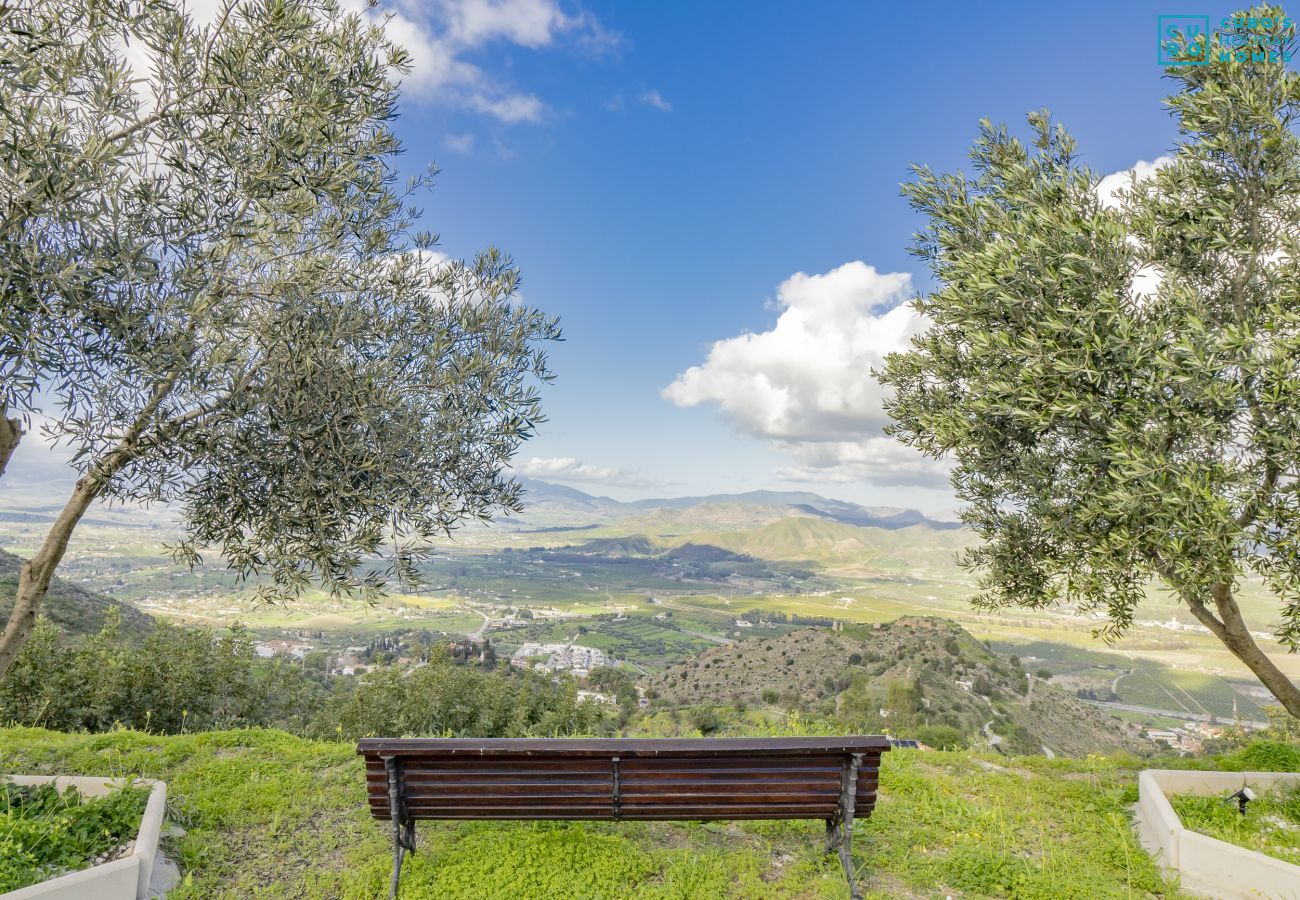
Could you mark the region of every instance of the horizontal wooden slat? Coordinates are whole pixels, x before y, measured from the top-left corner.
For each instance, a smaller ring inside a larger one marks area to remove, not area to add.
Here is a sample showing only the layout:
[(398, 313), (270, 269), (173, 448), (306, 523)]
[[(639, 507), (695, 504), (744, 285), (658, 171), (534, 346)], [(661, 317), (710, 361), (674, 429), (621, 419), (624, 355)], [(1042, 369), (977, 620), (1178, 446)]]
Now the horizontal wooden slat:
[(495, 755), (543, 755), (603, 756), (618, 755), (627, 758), (639, 756), (720, 755), (752, 754), (806, 756), (818, 753), (886, 752), (889, 748), (888, 739), (882, 736), (834, 736), (830, 737), (664, 739), (628, 739), (620, 738), (586, 739), (438, 738), (411, 739), (385, 738), (367, 738), (358, 742), (357, 753), (374, 755), (399, 754), (472, 756)]
[(626, 754), (711, 753), (726, 751), (755, 751), (769, 754), (787, 752), (806, 755), (817, 752), (885, 752), (889, 749), (888, 739), (880, 736), (826, 736), (785, 738), (584, 738), (572, 739), (538, 738), (368, 738), (358, 741), (358, 752), (426, 751), (435, 750), (450, 753), (470, 753), (479, 754), (621, 752)]
[[(439, 784), (498, 782), (524, 782), (563, 781), (582, 782), (609, 781), (612, 777), (612, 767), (608, 767), (602, 772), (569, 772), (559, 771), (552, 773), (518, 772), (501, 770), (494, 772), (487, 771), (430, 773), (426, 772), (404, 773), (401, 780), (416, 783)], [(388, 784), (388, 778), (370, 774), (366, 779), (368, 783), (379, 784)]]
[(641, 821), (735, 821), (758, 820), (826, 819), (833, 811), (823, 807), (809, 807), (802, 809), (780, 809), (756, 808), (744, 811), (720, 811), (715, 808), (690, 810), (680, 809), (670, 811), (656, 810), (639, 811), (634, 813), (625, 811), (621, 816), (620, 820)]
[(662, 804), (667, 805), (677, 805), (689, 802), (694, 805), (719, 804), (751, 805), (755, 803), (780, 802), (811, 803), (827, 801), (838, 804), (839, 793), (830, 791), (819, 792), (783, 792), (765, 791), (756, 793), (736, 792), (693, 792), (649, 793), (621, 792), (620, 796), (623, 806)]
[(634, 792), (648, 794), (659, 793), (700, 791), (706, 792), (725, 791), (740, 791), (751, 793), (769, 790), (822, 792), (829, 791), (839, 794), (840, 788), (839, 779), (812, 781), (801, 779), (745, 779), (733, 776), (723, 779), (698, 778), (663, 781), (653, 781), (626, 779), (621, 781), (622, 793)]
[(662, 771), (636, 770), (629, 771), (621, 768), (620, 772), (623, 778), (644, 783), (653, 783), (679, 781), (716, 780), (776, 781), (787, 780), (838, 782), (841, 776), (840, 768), (812, 769), (791, 769), (785, 770), (767, 769), (759, 771), (741, 768), (721, 768), (717, 769), (697, 768)]
[[(467, 788), (430, 789), (429, 786), (407, 786), (403, 792), (408, 799), (449, 797), (454, 798), (469, 798), (495, 796), (506, 797), (542, 794), (551, 795), (612, 796), (613, 791), (611, 785), (590, 785), (576, 786), (536, 784), (532, 785), (508, 785)], [(382, 798), (388, 796), (388, 789), (377, 786), (368, 786), (367, 790), (368, 796)]]
[[(464, 797), (407, 797), (406, 802), (409, 809), (439, 806), (460, 807), (479, 804), (492, 806), (496, 808), (508, 808), (512, 805), (520, 806), (539, 805), (555, 800), (558, 804), (566, 802), (590, 805), (613, 804), (611, 794), (597, 795), (565, 795), (557, 793), (540, 792), (535, 794), (470, 798)], [(368, 798), (372, 806), (379, 805), (387, 805), (387, 799), (376, 796)]]
[[(590, 759), (524, 760), (494, 758), (445, 760), (430, 760), (409, 758), (401, 761), (402, 772), (411, 774), (470, 773), (480, 772), (485, 773), (513, 772), (545, 774), (550, 773), (593, 773), (610, 771), (611, 763), (610, 759)], [(387, 778), (387, 770), (382, 761), (368, 761), (366, 769), (369, 775)]]
[(844, 756), (818, 755), (804, 758), (794, 757), (788, 758), (749, 754), (738, 756), (712, 758), (708, 757), (634, 758), (619, 761), (624, 771), (668, 772), (696, 769), (714, 771), (741, 769), (759, 771), (838, 770), (842, 767)]

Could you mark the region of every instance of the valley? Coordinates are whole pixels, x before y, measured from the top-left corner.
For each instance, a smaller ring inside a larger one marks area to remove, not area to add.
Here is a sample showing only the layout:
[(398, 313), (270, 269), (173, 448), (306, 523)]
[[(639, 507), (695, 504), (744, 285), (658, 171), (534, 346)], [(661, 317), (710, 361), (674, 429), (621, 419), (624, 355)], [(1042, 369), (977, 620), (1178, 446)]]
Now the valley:
[[(955, 559), (974, 537), (948, 519), (907, 510), (866, 508), (809, 494), (773, 493), (621, 503), (543, 482), (528, 482), (530, 506), (525, 516), (459, 532), (424, 564), (426, 583), (418, 593), (388, 595), (373, 606), (312, 591), (285, 605), (256, 605), (250, 584), (241, 584), (219, 561), (206, 559), (192, 571), (173, 564), (164, 546), (178, 534), (178, 520), (169, 510), (108, 509), (84, 525), (60, 573), (71, 590), (100, 592), (152, 617), (220, 628), (239, 621), (268, 648), (286, 640), (355, 666), (357, 648), (406, 633), (490, 642), (497, 658), (509, 658), (526, 645), (590, 647), (650, 683), (674, 667), (728, 649), (754, 647), (807, 627), (822, 630), (869, 627), (909, 617), (934, 617), (955, 623), (1062, 695), (1143, 725), (1166, 727), (1173, 721), (1261, 722), (1269, 697), (1240, 664), (1168, 597), (1153, 588), (1128, 636), (1111, 647), (1092, 636), (1099, 621), (1066, 608), (1038, 611), (977, 609), (969, 603), (979, 586)], [(0, 515), (0, 549), (20, 556), (30, 553), (53, 511), (34, 504)], [(1268, 628), (1271, 602), (1258, 588), (1247, 596), (1246, 610), (1257, 630)], [(1276, 659), (1293, 677), (1300, 676), (1298, 657), (1278, 653)], [(81, 617), (82, 631), (95, 630), (98, 618)]]

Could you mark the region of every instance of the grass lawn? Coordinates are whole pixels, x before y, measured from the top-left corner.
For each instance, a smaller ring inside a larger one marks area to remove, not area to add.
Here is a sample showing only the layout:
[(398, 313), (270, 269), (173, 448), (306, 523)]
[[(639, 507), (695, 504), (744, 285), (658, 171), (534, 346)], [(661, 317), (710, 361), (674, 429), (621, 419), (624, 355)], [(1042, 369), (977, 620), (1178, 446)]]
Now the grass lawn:
[[(127, 731), (100, 735), (70, 735), (36, 729), (0, 729), (0, 772), (159, 776), (168, 782), (173, 818), (189, 831), (168, 850), (186, 872), (175, 898), (372, 898), (385, 896), (390, 861), (387, 828), (366, 814), (363, 770), (351, 744), (311, 742), (273, 731), (236, 731), (165, 737)], [(1136, 799), (1135, 772), (1122, 762), (1001, 758), (976, 754), (899, 751), (886, 754), (877, 814), (856, 828), (855, 857), (869, 897), (946, 897), (1084, 898), (1176, 896), (1131, 835), (1128, 807)], [(821, 856), (822, 823), (619, 824), (419, 823), (419, 854), (404, 867), (402, 898), (573, 898), (847, 898), (838, 862)]]

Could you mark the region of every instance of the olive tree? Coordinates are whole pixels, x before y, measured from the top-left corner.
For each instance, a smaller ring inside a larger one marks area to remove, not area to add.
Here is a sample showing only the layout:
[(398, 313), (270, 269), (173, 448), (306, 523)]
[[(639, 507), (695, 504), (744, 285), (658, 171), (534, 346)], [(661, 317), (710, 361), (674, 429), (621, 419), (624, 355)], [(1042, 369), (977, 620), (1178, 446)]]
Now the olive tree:
[(542, 344), (559, 336), (555, 321), (517, 301), (517, 269), (495, 250), (466, 263), (443, 259), (431, 234), (414, 231), (420, 211), (412, 203), (433, 174), (399, 183), (392, 120), (406, 55), (368, 18), (344, 14), (333, 0), (231, 0), (210, 24), (198, 25), (172, 0), (20, 0), (0, 8), (0, 407), (0, 472), (34, 412), (44, 415), (51, 436), (75, 448), (76, 485), (36, 553), (22, 567), (14, 608), (0, 640), (0, 675), (32, 630), (42, 598), (86, 508), (101, 500), (176, 504), (187, 528), (172, 550), (179, 562), (194, 564), (209, 547), (267, 598), (290, 598), (311, 584), (366, 601), (389, 585), (415, 582), (428, 541), (465, 521), (519, 508), (521, 489), (504, 467), (541, 418), (537, 383), (550, 377)]
[(1247, 582), (1263, 583), (1278, 601), (1275, 638), (1292, 652), (1300, 645), (1300, 146), (1295, 127), (1300, 110), (1300, 79), (1285, 63), (1295, 31), (1280, 9), (1259, 8), (1210, 37), (1208, 64), (1169, 68), (1178, 89), (1168, 100), (1180, 134), (1173, 160), (1120, 194), (1118, 205), (1099, 197), (1097, 177), (1079, 163), (1075, 141), (1042, 112), (1030, 115), (1031, 147), (985, 121), (971, 153), (973, 172), (940, 175), (920, 166), (903, 193), (927, 221), (914, 249), (932, 268), (938, 286), (914, 304), (932, 323), (907, 352), (890, 356), (880, 376), (892, 390), (893, 435), (932, 456), (949, 458), (965, 521), (985, 540), (964, 561), (982, 573), (981, 605), (1041, 607), (1064, 601), (1106, 617), (1100, 634), (1112, 640), (1125, 633), (1151, 582), (1162, 584), (1294, 714), (1300, 715), (1300, 692), (1261, 649), (1238, 603)]

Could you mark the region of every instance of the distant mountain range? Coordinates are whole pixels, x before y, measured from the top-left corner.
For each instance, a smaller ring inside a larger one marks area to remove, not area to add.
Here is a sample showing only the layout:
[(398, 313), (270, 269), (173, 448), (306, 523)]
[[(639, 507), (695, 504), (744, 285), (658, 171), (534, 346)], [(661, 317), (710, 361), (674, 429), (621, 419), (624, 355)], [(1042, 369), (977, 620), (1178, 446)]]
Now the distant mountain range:
[(523, 477), (525, 511), (520, 516), (500, 521), (525, 530), (584, 527), (609, 524), (629, 519), (645, 519), (648, 533), (688, 532), (699, 529), (722, 530), (762, 527), (785, 518), (804, 517), (847, 525), (895, 530), (921, 525), (936, 530), (954, 530), (962, 527), (954, 515), (929, 516), (917, 510), (893, 507), (868, 507), (807, 492), (758, 490), (744, 493), (648, 499), (626, 502), (589, 494), (571, 487)]

